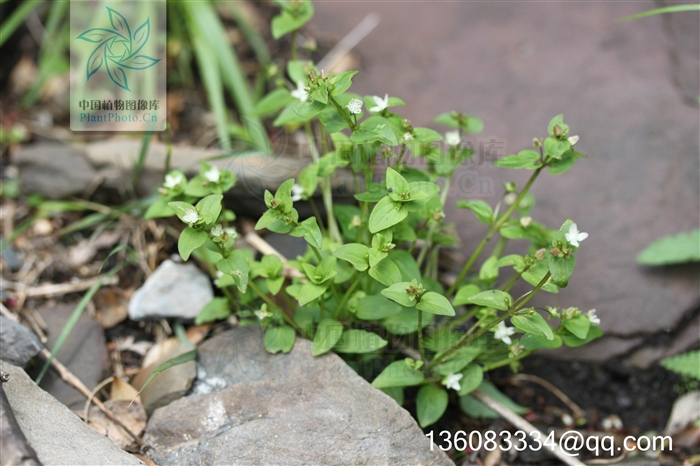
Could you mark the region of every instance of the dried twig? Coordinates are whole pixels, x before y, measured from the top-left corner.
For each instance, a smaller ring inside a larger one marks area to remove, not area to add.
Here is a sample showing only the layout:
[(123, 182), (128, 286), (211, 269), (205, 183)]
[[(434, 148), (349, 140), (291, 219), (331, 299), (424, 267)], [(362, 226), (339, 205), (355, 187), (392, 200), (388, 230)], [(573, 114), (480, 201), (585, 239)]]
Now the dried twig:
[(518, 374), (511, 377), (509, 381), (516, 383), (520, 381), (529, 381), (538, 384), (548, 390), (563, 402), (574, 414), (577, 419), (585, 419), (585, 411), (572, 401), (568, 396), (555, 386), (546, 380), (534, 375), (526, 374)]
[[(477, 389), (472, 395), (487, 406), (495, 411), (514, 426), (530, 435), (536, 432), (540, 434), (541, 438), (547, 437), (544, 434), (523, 418), (505, 406), (490, 397)], [(586, 465), (576, 458), (569, 455), (560, 448), (557, 444), (547, 445), (548, 450), (568, 466), (584, 466)]]
[[(87, 398), (91, 398), (91, 391), (73, 374), (61, 363), (55, 358), (51, 359), (51, 354), (47, 349), (43, 349), (40, 354), (47, 360), (51, 360), (51, 364), (65, 382), (72, 386), (82, 393)], [(149, 447), (120, 420), (98, 399), (93, 399), (94, 404), (112, 421), (119, 426), (129, 435), (134, 439), (143, 452)]]
[[(76, 292), (88, 290), (107, 276), (105, 275), (99, 275), (94, 277), (87, 279), (69, 283), (48, 283), (34, 287), (26, 288), (26, 297), (31, 298), (58, 296)], [(118, 277), (114, 276), (106, 279), (103, 285), (113, 285), (118, 284)], [(13, 288), (17, 290), (23, 289), (25, 285), (18, 283), (9, 284), (8, 288)]]
[(346, 55), (379, 24), (379, 16), (374, 13), (370, 13), (358, 24), (342, 39), (331, 50), (318, 64), (318, 69), (323, 69), (328, 70), (332, 69), (335, 64)]

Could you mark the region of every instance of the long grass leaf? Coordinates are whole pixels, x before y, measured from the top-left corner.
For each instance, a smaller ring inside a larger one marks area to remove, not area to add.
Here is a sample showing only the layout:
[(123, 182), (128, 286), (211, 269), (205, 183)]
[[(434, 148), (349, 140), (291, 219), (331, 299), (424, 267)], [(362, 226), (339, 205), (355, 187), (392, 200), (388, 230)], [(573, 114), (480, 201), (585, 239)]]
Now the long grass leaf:
[(20, 4), (0, 26), (0, 46), (2, 46), (6, 41), (35, 9), (39, 6), (44, 3), (42, 0), (26, 0)]
[(682, 5), (671, 6), (650, 10), (632, 15), (622, 18), (618, 19), (618, 21), (626, 21), (630, 20), (654, 15), (670, 13), (678, 12), (691, 11), (700, 11), (700, 4), (688, 4)]

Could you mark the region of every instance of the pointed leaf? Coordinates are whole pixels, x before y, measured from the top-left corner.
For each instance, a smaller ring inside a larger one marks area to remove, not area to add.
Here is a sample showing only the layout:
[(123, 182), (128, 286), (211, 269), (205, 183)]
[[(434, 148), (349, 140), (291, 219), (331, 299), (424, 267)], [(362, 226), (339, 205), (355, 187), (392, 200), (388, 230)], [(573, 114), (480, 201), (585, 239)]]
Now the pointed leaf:
[(319, 356), (329, 351), (340, 339), (343, 333), (343, 324), (333, 319), (322, 319), (319, 325), (315, 335), (312, 346), (312, 351), (314, 356)]
[(371, 384), (376, 388), (398, 387), (413, 386), (420, 384), (424, 379), (424, 374), (420, 371), (407, 365), (404, 359), (392, 363), (383, 370), (374, 380)]
[(445, 389), (434, 384), (424, 386), (419, 390), (416, 401), (416, 412), (419, 424), (423, 428), (435, 423), (442, 417), (447, 407), (449, 399), (448, 393)]

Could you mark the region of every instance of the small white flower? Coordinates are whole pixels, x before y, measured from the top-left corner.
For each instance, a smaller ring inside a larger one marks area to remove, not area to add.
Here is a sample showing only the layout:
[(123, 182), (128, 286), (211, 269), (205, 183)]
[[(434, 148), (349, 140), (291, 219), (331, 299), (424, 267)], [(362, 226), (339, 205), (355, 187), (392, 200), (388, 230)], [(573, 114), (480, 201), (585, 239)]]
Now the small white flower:
[(577, 135), (573, 135), (575, 136), (571, 136), (568, 138), (568, 142), (572, 145), (575, 145), (579, 140), (579, 136)]
[(494, 337), (499, 340), (500, 340), (507, 345), (511, 345), (512, 343), (510, 336), (515, 333), (515, 328), (506, 326), (505, 322), (501, 321), (499, 324), (497, 329), (496, 329)]
[(304, 193), (304, 189), (299, 185), (295, 183), (292, 187), (291, 190), (291, 197), (293, 202), (295, 202), (301, 200)]
[(460, 131), (450, 131), (445, 133), (445, 140), (448, 145), (453, 146), (458, 146), (461, 142), (461, 138), (459, 132)]
[(216, 183), (219, 181), (220, 177), (220, 172), (218, 168), (214, 166), (212, 166), (209, 170), (204, 173), (204, 176), (209, 182)]
[(599, 318), (596, 314), (596, 309), (593, 309), (588, 311), (587, 316), (591, 324), (599, 325), (601, 322)]
[(182, 220), (190, 226), (199, 220), (199, 217), (197, 211), (193, 209), (186, 209), (184, 214)]
[(452, 389), (458, 392), (461, 388), (460, 381), (463, 377), (463, 374), (459, 373), (455, 374), (450, 374), (442, 380), (443, 385), (445, 385), (447, 389)]
[(514, 193), (508, 193), (504, 198), (504, 202), (509, 205), (511, 205), (516, 202), (517, 197), (518, 196)]
[(219, 279), (223, 277), (224, 275), (224, 273), (219, 270), (217, 270), (216, 273), (216, 278), (214, 281), (214, 285), (218, 286), (219, 284)]
[(565, 234), (565, 238), (571, 245), (575, 247), (579, 247), (581, 241), (585, 240), (588, 236), (588, 233), (583, 232), (579, 232), (576, 224), (575, 223), (570, 226), (569, 232)]
[(237, 233), (235, 229), (231, 227), (227, 228), (225, 228), (224, 231), (229, 237), (230, 238), (234, 238), (234, 240), (237, 236)]
[(182, 180), (182, 175), (176, 175), (174, 176), (169, 174), (165, 176), (165, 181), (163, 185), (163, 187), (170, 189), (174, 188), (180, 184)]
[(403, 135), (404, 142), (405, 141), (410, 141), (414, 139), (413, 135), (411, 133), (407, 132)]
[(260, 310), (258, 310), (254, 311), (254, 313), (259, 320), (262, 321), (267, 318), (273, 315), (267, 311), (266, 305), (263, 305)]
[(290, 92), (291, 96), (301, 101), (302, 102), (306, 102), (308, 98), (308, 93), (305, 88), (304, 84), (302, 81), (298, 81), (297, 84), (297, 89), (296, 89)]
[(382, 100), (382, 98), (378, 96), (373, 96), (373, 99), (376, 104), (377, 105), (369, 109), (372, 112), (380, 112), (386, 109), (389, 105), (388, 100), (389, 102), (389, 98), (388, 94), (385, 94), (385, 96)]
[(217, 224), (211, 230), (211, 235), (215, 237), (220, 237), (223, 233), (223, 229), (221, 225)]
[(362, 101), (356, 98), (354, 98), (348, 103), (347, 107), (350, 112), (351, 113), (356, 115), (361, 113), (362, 109), (363, 103)]
[(564, 413), (561, 417), (562, 423), (566, 426), (572, 426), (574, 425), (574, 421), (573, 417), (569, 414), (568, 413)]
[(520, 223), (522, 226), (522, 227), (526, 228), (530, 225), (532, 221), (531, 217), (527, 216), (528, 217), (523, 217), (520, 219)]

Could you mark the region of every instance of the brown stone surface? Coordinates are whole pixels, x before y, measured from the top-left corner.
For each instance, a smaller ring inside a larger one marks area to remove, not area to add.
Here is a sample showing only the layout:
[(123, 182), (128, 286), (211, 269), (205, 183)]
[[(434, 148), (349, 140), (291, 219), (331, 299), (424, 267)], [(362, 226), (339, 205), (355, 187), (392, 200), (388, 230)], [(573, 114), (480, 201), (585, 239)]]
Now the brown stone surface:
[[(362, 94), (395, 95), (409, 103), (400, 113), (416, 124), (445, 130), (431, 123), (432, 116), (454, 109), (481, 116), (486, 128), (473, 142), (495, 140), (506, 144), (500, 155), (514, 153), (530, 145), (533, 136), (542, 136), (551, 117), (562, 112), (573, 133), (581, 136), (577, 148), (590, 156), (565, 175), (544, 175), (533, 188), (538, 200), (532, 217), (554, 227), (571, 217), (589, 236), (577, 256), (577, 268), (568, 288), (556, 296), (537, 297), (537, 304), (575, 305), (584, 309), (597, 308), (605, 331), (623, 336), (672, 328), (700, 299), (698, 267), (692, 266), (650, 270), (635, 264), (636, 255), (653, 239), (698, 227), (700, 206), (698, 183), (698, 107), (689, 103), (688, 94), (698, 95), (698, 14), (672, 20), (673, 36), (660, 16), (619, 23), (617, 18), (655, 7), (654, 2), (325, 2), (316, 4), (315, 31), (342, 36), (372, 11), (382, 17), (379, 26), (357, 48), (363, 63), (352, 90)], [(458, 198), (481, 198), (494, 205), (501, 192), (500, 182), (514, 178), (522, 186), (529, 175), (523, 171), (503, 170), (485, 164), (458, 171), (448, 200), (447, 219), (456, 222), (466, 257), (471, 252), (485, 231), (469, 213), (453, 207)], [(491, 183), (481, 192), (464, 182), (471, 173)], [(575, 354), (596, 358), (601, 354), (581, 347)], [(515, 240), (508, 251), (523, 250)]]

